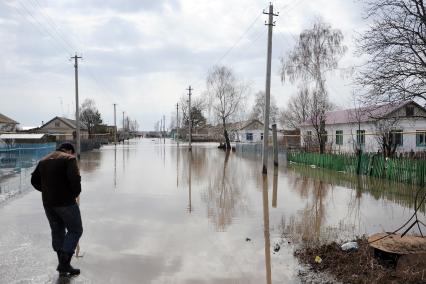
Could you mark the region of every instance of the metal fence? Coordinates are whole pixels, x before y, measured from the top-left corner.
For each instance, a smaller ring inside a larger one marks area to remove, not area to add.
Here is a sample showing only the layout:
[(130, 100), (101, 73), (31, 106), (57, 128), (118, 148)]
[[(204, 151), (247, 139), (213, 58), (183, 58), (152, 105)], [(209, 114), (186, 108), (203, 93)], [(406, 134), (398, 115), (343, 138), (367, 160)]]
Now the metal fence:
[(379, 154), (364, 154), (360, 155), (350, 154), (324, 154), (301, 152), (288, 152), (287, 157), (288, 161), (298, 163), (310, 165), (317, 167), (339, 171), (370, 176), (378, 178), (387, 179), (393, 181), (421, 186), (425, 186), (426, 166), (426, 160), (422, 159), (392, 158), (386, 158)]
[(44, 156), (53, 151), (56, 147), (56, 143), (40, 143), (35, 144), (0, 144), (0, 204), (4, 201), (16, 196), (20, 193), (28, 190), (31, 188), (30, 181), (31, 174), (38, 161)]

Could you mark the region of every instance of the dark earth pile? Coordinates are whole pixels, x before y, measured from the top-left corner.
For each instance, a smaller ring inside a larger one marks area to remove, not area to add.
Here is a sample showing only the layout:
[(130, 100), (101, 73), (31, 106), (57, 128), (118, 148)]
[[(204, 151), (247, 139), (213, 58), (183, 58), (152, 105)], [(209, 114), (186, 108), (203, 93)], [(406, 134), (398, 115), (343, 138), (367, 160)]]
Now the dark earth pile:
[[(301, 263), (308, 264), (310, 268), (314, 272), (324, 272), (333, 276), (338, 282), (349, 283), (426, 283), (426, 273), (423, 268), (414, 266), (407, 269), (399, 269), (396, 265), (397, 258), (380, 257), (375, 256), (373, 249), (369, 247), (367, 238), (363, 237), (356, 240), (360, 248), (356, 251), (348, 252), (342, 251), (340, 245), (334, 242), (329, 244), (313, 247), (308, 247), (297, 249), (294, 253)], [(318, 264), (315, 260), (318, 255), (321, 259)]]

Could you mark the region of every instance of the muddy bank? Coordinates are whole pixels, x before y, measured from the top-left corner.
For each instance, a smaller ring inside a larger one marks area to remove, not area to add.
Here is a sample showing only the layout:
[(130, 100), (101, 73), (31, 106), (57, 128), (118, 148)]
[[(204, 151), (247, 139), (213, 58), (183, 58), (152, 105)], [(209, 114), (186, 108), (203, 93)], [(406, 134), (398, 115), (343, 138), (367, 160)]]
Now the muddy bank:
[(342, 251), (340, 245), (335, 242), (315, 247), (306, 247), (297, 249), (294, 254), (301, 263), (307, 264), (310, 270), (315, 273), (322, 272), (328, 274), (333, 277), (339, 282), (346, 283), (426, 283), (426, 271), (423, 271), (424, 267), (412, 266), (406, 269), (400, 269), (396, 266), (396, 262), (389, 259), (385, 260), (375, 257), (373, 251), (369, 246), (366, 237), (357, 239), (360, 248), (356, 251), (348, 252)]

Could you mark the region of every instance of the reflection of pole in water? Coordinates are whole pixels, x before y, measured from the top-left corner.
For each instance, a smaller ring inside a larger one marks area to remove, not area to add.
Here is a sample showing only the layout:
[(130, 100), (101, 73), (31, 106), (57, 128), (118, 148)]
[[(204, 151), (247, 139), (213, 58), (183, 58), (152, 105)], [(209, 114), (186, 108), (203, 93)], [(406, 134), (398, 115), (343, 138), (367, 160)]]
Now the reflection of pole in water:
[(177, 151), (176, 166), (176, 183), (178, 189), (179, 186), (179, 156), (180, 152), (178, 147), (176, 150)]
[(263, 190), (262, 194), (263, 204), (264, 229), (265, 249), (265, 256), (266, 276), (267, 284), (268, 284), (272, 283), (271, 276), (271, 264), (270, 243), (269, 221), (268, 188), (268, 183), (267, 176), (268, 175), (264, 174), (262, 175), (263, 181)]
[(117, 183), (116, 184), (117, 174), (116, 168), (117, 160), (117, 147), (115, 143), (114, 148), (114, 187), (116, 190), (116, 185)]
[(125, 146), (124, 148), (125, 145), (123, 140), (122, 152), (123, 160), (123, 164), (122, 162), (123, 166), (122, 164), (123, 170), (124, 173), (125, 171), (125, 148), (124, 150)]
[(192, 152), (190, 151), (188, 152), (189, 162), (189, 168), (188, 181), (188, 185), (189, 201), (188, 210), (190, 214), (192, 211), (192, 194), (191, 190), (192, 172)]
[(278, 167), (274, 167), (273, 180), (273, 192), (272, 203), (272, 207), (275, 208), (277, 207), (277, 196), (278, 178)]

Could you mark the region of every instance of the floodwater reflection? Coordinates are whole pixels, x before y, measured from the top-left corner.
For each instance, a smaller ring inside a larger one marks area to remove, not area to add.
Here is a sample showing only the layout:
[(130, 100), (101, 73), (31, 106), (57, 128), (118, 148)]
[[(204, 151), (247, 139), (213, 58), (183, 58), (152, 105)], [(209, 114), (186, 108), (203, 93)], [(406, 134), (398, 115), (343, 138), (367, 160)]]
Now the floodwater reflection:
[(262, 193), (263, 207), (264, 229), (265, 251), (265, 257), (266, 283), (268, 284), (272, 283), (271, 262), (271, 257), (270, 246), (271, 248), (270, 240), (270, 236), (269, 213), (268, 190), (268, 180), (267, 175), (262, 175)]
[[(81, 169), (83, 188), (81, 208), (86, 230), (80, 244), (85, 256), (75, 263), (83, 269), (78, 281), (93, 283), (299, 283), (297, 262), (292, 255), (293, 245), (283, 241), (280, 251), (270, 250), (285, 237), (303, 244), (350, 239), (357, 235), (389, 231), (399, 226), (411, 216), (414, 203), (415, 188), (397, 185), (381, 180), (350, 176), (329, 171), (293, 165), (288, 167), (270, 168), (268, 176), (261, 175), (261, 158), (247, 157), (217, 149), (217, 144), (194, 144), (191, 153), (185, 144), (177, 147), (176, 143), (162, 140), (140, 139), (117, 145), (104, 146), (100, 150), (82, 154)], [(45, 219), (39, 193), (28, 189), (28, 194), (0, 207), (0, 226), (3, 232), (0, 236), (0, 278), (6, 283), (18, 283), (33, 279), (50, 284), (54, 280), (56, 260), (46, 241), (50, 238), (48, 230), (40, 229)], [(30, 175), (22, 174), (22, 184), (29, 183)], [(425, 219), (424, 207), (418, 217)], [(50, 274), (46, 274), (46, 267), (51, 268)]]

